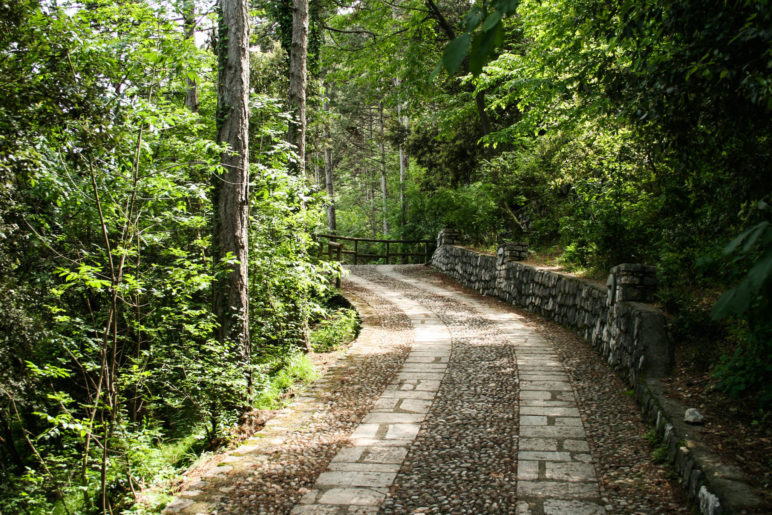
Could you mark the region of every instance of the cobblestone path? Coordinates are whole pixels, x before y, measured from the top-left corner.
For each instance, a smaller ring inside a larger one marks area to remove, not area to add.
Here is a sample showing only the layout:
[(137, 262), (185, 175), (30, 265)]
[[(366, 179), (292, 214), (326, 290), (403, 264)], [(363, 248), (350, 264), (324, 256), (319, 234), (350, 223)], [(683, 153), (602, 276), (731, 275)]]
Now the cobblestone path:
[[(529, 514), (686, 513), (686, 508), (661, 469), (651, 468), (648, 449), (632, 404), (625, 404), (625, 397), (582, 381), (582, 373), (593, 383), (598, 372), (609, 375), (605, 382), (616, 385), (614, 376), (593, 364), (585, 372), (565, 367), (575, 351), (583, 363), (594, 358), (552, 341), (522, 314), (508, 306), (447, 283), (439, 275), (417, 266), (354, 266), (343, 288), (367, 300), (370, 307), (395, 321), (374, 337), (367, 326), (347, 357), (312, 390), (276, 418), (240, 453), (238, 449), (225, 458), (225, 472), (214, 471), (191, 487), (195, 495), (183, 493), (166, 510), (170, 513), (364, 513), (506, 513)], [(601, 420), (588, 420), (606, 415), (595, 404), (619, 403), (611, 429)], [(623, 454), (598, 450), (597, 440), (624, 438)], [(592, 394), (599, 391), (599, 398), (581, 402)], [(347, 415), (341, 423), (341, 401)], [(592, 407), (589, 417), (582, 404)]]
[(351, 446), (342, 449), (293, 513), (373, 512), (398, 513), (430, 512), (604, 513), (594, 467), (574, 394), (558, 357), (543, 338), (524, 324), (512, 310), (497, 309), (471, 295), (455, 292), (401, 274), (392, 267), (380, 267), (377, 272), (370, 268), (356, 269), (351, 281), (376, 290), (403, 308), (417, 334), (406, 363), (352, 437)]

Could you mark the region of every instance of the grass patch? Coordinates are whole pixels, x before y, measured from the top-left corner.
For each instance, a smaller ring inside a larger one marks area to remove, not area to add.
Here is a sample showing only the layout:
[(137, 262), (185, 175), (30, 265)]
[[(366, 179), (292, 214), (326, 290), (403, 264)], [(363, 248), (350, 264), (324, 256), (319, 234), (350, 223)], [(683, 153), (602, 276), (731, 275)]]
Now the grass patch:
[(315, 352), (330, 352), (354, 340), (359, 330), (359, 320), (356, 311), (352, 309), (340, 308), (319, 323), (312, 331), (310, 336), (312, 347)]
[(253, 404), (254, 408), (259, 409), (277, 409), (283, 405), (285, 393), (296, 383), (307, 384), (317, 379), (319, 375), (310, 359), (304, 354), (298, 352), (291, 356), (282, 367), (268, 377), (261, 390), (257, 396)]

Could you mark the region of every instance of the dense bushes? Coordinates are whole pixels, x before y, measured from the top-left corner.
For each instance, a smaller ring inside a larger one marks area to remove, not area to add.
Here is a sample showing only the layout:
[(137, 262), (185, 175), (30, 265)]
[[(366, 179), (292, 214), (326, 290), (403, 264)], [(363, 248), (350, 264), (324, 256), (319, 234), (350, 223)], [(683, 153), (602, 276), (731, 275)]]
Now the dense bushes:
[[(138, 491), (175, 473), (237, 418), (264, 390), (285, 388), (287, 380), (312, 374), (299, 355), (307, 337), (307, 322), (317, 297), (326, 291), (332, 267), (309, 259), (310, 235), (320, 220), (320, 204), (301, 178), (287, 175), (286, 118), (276, 100), (256, 96), (252, 103), (254, 148), (252, 159), (250, 259), (253, 385), (249, 385), (234, 344), (216, 340), (211, 286), (222, 264), (212, 262), (211, 183), (220, 179), (219, 161), (223, 149), (214, 143), (215, 75), (213, 55), (196, 47), (175, 20), (175, 3), (95, 1), (84, 5), (27, 1), (1, 4), (0, 79), (4, 86), (0, 109), (0, 289), (4, 315), (0, 319), (0, 512), (117, 512), (129, 509)], [(183, 103), (193, 80), (198, 83), (199, 105), (195, 112)]]

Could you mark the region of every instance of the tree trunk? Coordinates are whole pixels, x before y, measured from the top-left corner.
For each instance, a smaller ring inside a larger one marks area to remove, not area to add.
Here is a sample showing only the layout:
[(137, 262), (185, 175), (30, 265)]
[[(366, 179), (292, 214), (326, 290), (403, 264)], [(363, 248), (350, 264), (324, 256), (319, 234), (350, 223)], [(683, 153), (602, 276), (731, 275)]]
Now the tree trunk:
[(296, 146), (298, 162), (294, 169), (297, 175), (305, 175), (306, 106), (306, 67), (309, 23), (308, 14), (308, 0), (293, 0), (292, 31), (292, 37), (290, 53), (290, 69), (289, 100), (294, 120), (289, 123), (288, 142)]
[(321, 180), (319, 166), (319, 156), (317, 151), (314, 151), (313, 156), (314, 178), (314, 183), (317, 187), (321, 185)]
[[(183, 21), (184, 31), (186, 39), (193, 40), (194, 45), (195, 31), (196, 26), (195, 19), (195, 0), (185, 0), (183, 4)], [(185, 105), (192, 112), (198, 112), (199, 108), (198, 86), (197, 81), (186, 78), (188, 88), (186, 92)]]
[[(405, 195), (405, 186), (408, 179), (409, 167), (409, 156), (405, 150), (404, 143), (400, 138), (399, 149), (400, 188), (399, 192), (401, 233), (404, 238), (407, 224), (407, 209)], [(397, 111), (398, 123), (400, 127), (408, 128), (408, 117), (402, 115), (402, 107), (400, 102), (397, 103)]]
[[(377, 188), (377, 173), (374, 169), (372, 177), (371, 177), (367, 167), (366, 170), (367, 174), (366, 175), (369, 186), (370, 213), (372, 232), (372, 237), (377, 239), (378, 233), (376, 198), (375, 192)], [(372, 157), (373, 127), (373, 120), (372, 107), (368, 107), (368, 136), (366, 148), (366, 154), (363, 159), (366, 163)]]
[(333, 175), (331, 153), (331, 148), (327, 143), (324, 152), (324, 164), (326, 189), (329, 199), (329, 203), (327, 208), (328, 226), (331, 233), (336, 233), (337, 229), (335, 204)]
[(385, 149), (384, 126), (384, 111), (382, 102), (379, 106), (380, 124), (380, 142), (381, 164), (381, 182), (382, 204), (383, 228), (383, 233), (385, 238), (389, 233), (388, 215), (387, 180), (386, 158)]
[[(238, 344), (239, 358), (245, 366), (251, 363), (251, 349), (249, 336), (248, 281), (248, 225), (249, 203), (248, 191), (249, 179), (248, 142), (249, 49), (248, 0), (221, 0), (220, 9), (218, 48), (219, 68), (217, 118), (217, 141), (229, 144), (221, 159), (222, 173), (214, 177), (213, 199), (214, 203), (214, 221), (213, 246), (215, 263), (220, 263), (229, 253), (235, 262), (227, 266), (228, 273), (217, 280), (213, 290), (213, 309), (220, 326), (217, 331), (218, 340), (222, 342), (230, 341)], [(251, 395), (251, 373), (248, 373), (249, 395)]]

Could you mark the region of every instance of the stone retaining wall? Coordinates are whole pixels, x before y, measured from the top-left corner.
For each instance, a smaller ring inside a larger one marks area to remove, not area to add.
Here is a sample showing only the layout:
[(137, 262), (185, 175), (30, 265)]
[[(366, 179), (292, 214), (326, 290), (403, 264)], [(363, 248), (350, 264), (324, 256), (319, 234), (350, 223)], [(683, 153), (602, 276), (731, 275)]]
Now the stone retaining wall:
[(575, 277), (518, 263), (524, 255), (520, 244), (506, 244), (499, 248), (496, 256), (487, 255), (447, 243), (437, 248), (431, 262), (438, 269), (481, 294), (497, 298), (549, 318), (578, 332), (627, 380), (644, 415), (667, 446), (669, 462), (681, 479), (681, 484), (701, 513), (708, 515), (757, 512), (763, 501), (750, 487), (743, 472), (736, 467), (725, 464), (701, 441), (700, 434), (683, 421), (685, 407), (665, 395), (660, 380), (673, 366), (673, 346), (668, 334), (665, 315), (650, 305), (634, 301), (651, 300), (656, 284), (653, 269), (638, 264), (623, 264), (613, 268), (605, 286)]
[[(512, 253), (500, 248), (497, 256), (482, 254), (454, 245), (443, 245), (435, 251), (432, 260), (433, 265), (462, 284), (488, 296), (494, 297), (549, 318), (576, 331), (592, 344), (610, 365), (626, 377), (630, 385), (634, 385), (642, 371), (649, 377), (664, 376), (672, 365), (673, 352), (666, 329), (666, 319), (661, 312), (646, 304), (617, 300), (626, 294), (616, 286), (629, 283), (628, 276), (610, 281), (614, 286), (607, 288), (583, 279), (522, 264), (512, 258)], [(620, 265), (627, 268), (615, 267), (617, 274), (628, 274), (631, 265)], [(636, 273), (642, 278), (646, 275), (636, 268)]]

